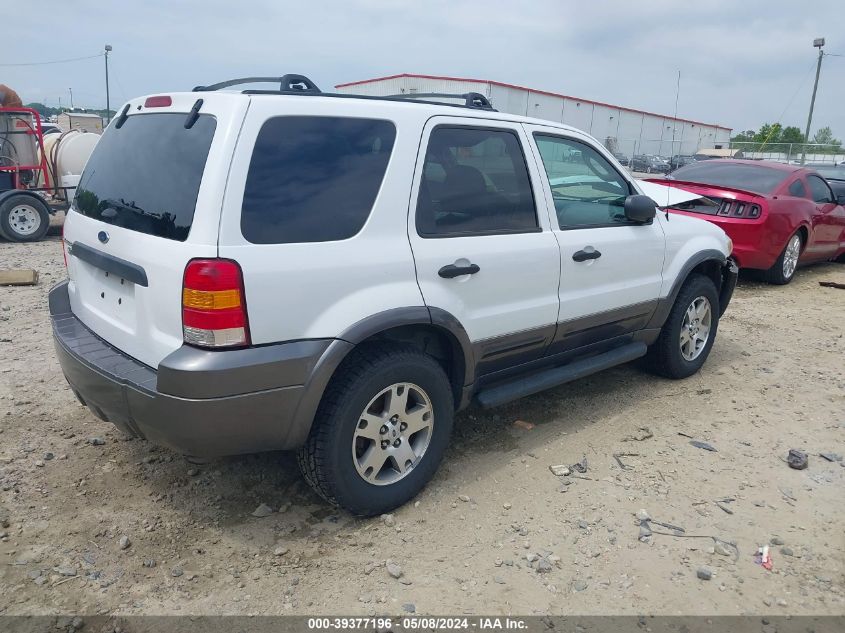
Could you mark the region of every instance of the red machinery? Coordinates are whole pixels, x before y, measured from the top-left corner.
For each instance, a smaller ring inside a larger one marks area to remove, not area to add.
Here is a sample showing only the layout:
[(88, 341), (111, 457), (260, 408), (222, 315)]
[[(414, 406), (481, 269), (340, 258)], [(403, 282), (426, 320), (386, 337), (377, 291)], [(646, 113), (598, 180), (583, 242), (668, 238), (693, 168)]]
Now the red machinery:
[(5, 188), (21, 189), (38, 181), (37, 172), (41, 172), (46, 189), (50, 186), (46, 154), (44, 150), (42, 125), (39, 113), (32, 108), (15, 107), (13, 108), (0, 108), (0, 174), (4, 173), (11, 174), (11, 179), (5, 183), (0, 178), (0, 192)]
[(24, 107), (0, 107), (0, 237), (13, 241), (36, 241), (45, 235), (49, 227), (49, 216), (59, 210), (67, 208), (68, 188), (59, 186), (49, 166), (47, 153), (45, 149), (41, 117), (35, 109)]

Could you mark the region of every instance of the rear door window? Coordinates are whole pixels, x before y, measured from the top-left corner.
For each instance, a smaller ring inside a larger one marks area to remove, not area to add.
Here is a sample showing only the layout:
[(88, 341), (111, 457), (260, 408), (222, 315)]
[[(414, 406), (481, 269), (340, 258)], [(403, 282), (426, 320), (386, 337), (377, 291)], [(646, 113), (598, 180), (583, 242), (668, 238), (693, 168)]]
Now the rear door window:
[(438, 126), (432, 131), (426, 153), (417, 207), (416, 220), (418, 234), (424, 237), (439, 237), (539, 231), (534, 199), (524, 155), (516, 133), (510, 130), (456, 126)]
[(259, 244), (272, 244), (335, 241), (349, 238), (359, 232), (369, 216), (384, 177), (394, 144), (396, 130), (392, 122), (381, 120), (334, 117), (287, 116), (268, 119), (259, 131), (247, 175), (241, 214), (241, 231), (247, 241)]
[(186, 239), (192, 225), (200, 184), (216, 126), (216, 118), (202, 113), (190, 129), (185, 128), (186, 113), (155, 113), (129, 116), (119, 129), (114, 125), (109, 126), (98, 142), (83, 172), (72, 207), (75, 211), (109, 224), (164, 238), (182, 241)]

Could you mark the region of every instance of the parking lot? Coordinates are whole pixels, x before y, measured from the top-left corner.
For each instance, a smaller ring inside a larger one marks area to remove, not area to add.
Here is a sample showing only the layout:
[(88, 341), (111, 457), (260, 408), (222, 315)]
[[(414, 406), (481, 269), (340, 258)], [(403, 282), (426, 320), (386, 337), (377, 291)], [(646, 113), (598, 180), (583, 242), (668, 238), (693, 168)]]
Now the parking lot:
[[(845, 265), (825, 264), (799, 270), (792, 284), (778, 288), (744, 277), (722, 322), (713, 352), (700, 374), (681, 382), (658, 379), (629, 364), (487, 412), (472, 408), (459, 416), (451, 448), (435, 479), (414, 502), (385, 517), (359, 521), (324, 504), (301, 480), (292, 455), (276, 453), (238, 457), (197, 465), (140, 440), (129, 441), (78, 403), (67, 387), (53, 353), (46, 292), (65, 275), (58, 235), (33, 245), (0, 242), (0, 268), (35, 268), (41, 275), (37, 287), (0, 287), (0, 541), (0, 584), (5, 614), (75, 613), (134, 614), (452, 613), (665, 614), (841, 614), (845, 605), (845, 462), (824, 460), (819, 453), (845, 454), (845, 291), (818, 286), (820, 281), (845, 282)], [(807, 470), (791, 470), (784, 460), (790, 447), (809, 453)], [(586, 457), (586, 472), (556, 477), (549, 466), (576, 464)], [(774, 565), (770, 572), (753, 560), (757, 547), (769, 543)], [(644, 527), (636, 515), (642, 509), (651, 517)], [(714, 452), (691, 445), (693, 439), (710, 445)]]

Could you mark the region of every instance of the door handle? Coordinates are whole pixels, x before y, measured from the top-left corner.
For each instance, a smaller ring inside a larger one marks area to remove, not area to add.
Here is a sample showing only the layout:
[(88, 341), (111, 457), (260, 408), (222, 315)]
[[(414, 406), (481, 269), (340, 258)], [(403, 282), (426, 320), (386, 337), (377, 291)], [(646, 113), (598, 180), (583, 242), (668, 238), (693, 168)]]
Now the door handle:
[(464, 275), (471, 275), (480, 271), (480, 267), (475, 264), (471, 264), (463, 266), (457, 266), (454, 264), (449, 264), (439, 269), (438, 274), (440, 277), (449, 279)]
[(601, 256), (601, 252), (595, 249), (591, 246), (587, 246), (585, 249), (577, 251), (572, 255), (572, 259), (577, 262), (582, 262), (588, 260), (597, 259)]

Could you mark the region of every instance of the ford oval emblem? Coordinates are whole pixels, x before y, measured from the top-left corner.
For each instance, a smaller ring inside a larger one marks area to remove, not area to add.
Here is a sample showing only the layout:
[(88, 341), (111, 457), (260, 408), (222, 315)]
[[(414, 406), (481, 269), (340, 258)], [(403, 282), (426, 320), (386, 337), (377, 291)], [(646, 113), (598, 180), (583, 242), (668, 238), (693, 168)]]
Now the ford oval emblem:
[(105, 231), (100, 231), (98, 234), (98, 238), (100, 242), (106, 244), (109, 240), (109, 234)]

